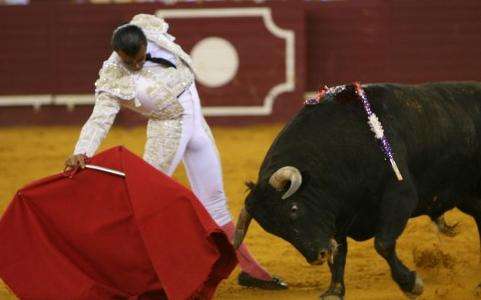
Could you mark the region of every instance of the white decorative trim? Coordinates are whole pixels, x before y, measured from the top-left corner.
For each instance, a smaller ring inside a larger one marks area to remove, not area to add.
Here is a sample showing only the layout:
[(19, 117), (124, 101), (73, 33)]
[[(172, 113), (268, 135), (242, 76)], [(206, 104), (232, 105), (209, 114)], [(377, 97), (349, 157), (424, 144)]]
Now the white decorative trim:
[(51, 95), (10, 95), (8, 96), (0, 96), (0, 107), (5, 106), (32, 106), (36, 111), (40, 110), (41, 105), (51, 104)]
[(53, 95), (52, 98), (52, 105), (66, 105), (69, 111), (73, 111), (74, 107), (77, 105), (87, 105), (94, 104), (95, 102), (95, 96), (93, 95)]
[(295, 87), (295, 33), (291, 30), (286, 30), (279, 27), (273, 21), (271, 8), (265, 7), (258, 8), (223, 8), (201, 9), (170, 9), (157, 11), (156, 15), (163, 18), (192, 18), (207, 17), (211, 18), (218, 17), (249, 17), (258, 16), (262, 17), (265, 26), (274, 36), (286, 40), (286, 81), (271, 88), (264, 100), (262, 106), (245, 106), (241, 107), (235, 106), (221, 106), (205, 107), (203, 110), (206, 116), (232, 116), (255, 115), (271, 115), (276, 97), (282, 93), (294, 91)]
[(30, 106), (30, 105), (34, 106), (38, 103), (39, 105), (46, 104), (50, 104), (51, 100), (51, 95), (11, 95), (7, 96), (0, 96), (0, 106)]
[(52, 104), (57, 105), (85, 105), (94, 104), (95, 100), (95, 96), (93, 95), (88, 94), (84, 95), (67, 94), (65, 95), (53, 95), (52, 98)]
[[(32, 106), (37, 110), (43, 105), (59, 106), (66, 105), (69, 111), (73, 110), (75, 106), (84, 105), (93, 105), (95, 102), (95, 97), (89, 94), (77, 95), (70, 94), (68, 95), (40, 95), (36, 96), (28, 95), (22, 95), (0, 96), (0, 107)], [(233, 110), (229, 107), (220, 107), (209, 107), (203, 108), (203, 114), (206, 116), (248, 116), (269, 114), (265, 107), (247, 106), (238, 106)]]
[(71, 111), (77, 105), (89, 105), (94, 104), (96, 98), (92, 95), (88, 94), (86, 95), (10, 95), (0, 96), (0, 107), (9, 107), (28, 106), (32, 106), (36, 111), (40, 110), (41, 106), (46, 105), (60, 106), (63, 105), (67, 106), (68, 110)]
[(272, 107), (268, 107), (264, 105), (265, 106), (219, 106), (203, 107), (202, 112), (204, 116), (212, 116), (210, 117), (219, 116), (253, 116), (266, 115), (270, 115), (272, 111)]
[[(75, 106), (84, 105), (93, 105), (95, 102), (95, 97), (89, 94), (77, 95), (70, 94), (68, 95), (37, 95), (39, 96), (24, 95), (0, 96), (0, 107), (31, 106), (38, 110), (41, 105), (47, 105), (60, 106), (65, 105), (70, 112)], [(234, 107), (220, 106), (215, 107), (205, 107), (201, 110), (205, 116), (247, 116), (266, 115), (270, 114), (269, 108), (264, 106), (238, 106)]]

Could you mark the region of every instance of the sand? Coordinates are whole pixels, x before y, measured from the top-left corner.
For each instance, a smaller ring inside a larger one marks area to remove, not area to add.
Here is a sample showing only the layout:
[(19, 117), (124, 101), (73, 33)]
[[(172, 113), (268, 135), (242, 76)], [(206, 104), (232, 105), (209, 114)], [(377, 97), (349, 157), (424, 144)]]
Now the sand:
[[(417, 299), (476, 299), (475, 288), (481, 280), (481, 269), (479, 263), (479, 241), (476, 227), (472, 218), (454, 209), (446, 215), (448, 223), (459, 222), (459, 234), (452, 238), (440, 235), (427, 217), (421, 217), (410, 221), (407, 228), (398, 242), (398, 254), (408, 267), (418, 270), (425, 283), (425, 293)], [(63, 167), (63, 162), (72, 150), (78, 135), (79, 127), (22, 127), (20, 128), (0, 128), (0, 213), (4, 210), (12, 198), (15, 191), (30, 181), (61, 171)], [(272, 273), (280, 276), (289, 283), (290, 289), (286, 291), (274, 292), (242, 288), (236, 284), (237, 269), (218, 289), (215, 299), (236, 299), (240, 300), (269, 299), (317, 299), (329, 284), (330, 274), (327, 266), (310, 266), (294, 248), (287, 243), (263, 231), (254, 221), (247, 236), (246, 242), (254, 256)], [(242, 206), (246, 188), (243, 183), (247, 180), (255, 180), (261, 162), (270, 144), (281, 127), (280, 125), (233, 127), (218, 127), (213, 129), (221, 155), (226, 192), (229, 198), (229, 205), (235, 217)], [(390, 277), (390, 271), (384, 260), (375, 253), (372, 240), (360, 243), (350, 240), (345, 279), (347, 292), (346, 299), (407, 299)], [(144, 127), (134, 128), (114, 128), (101, 147), (102, 150), (120, 143), (141, 156), (145, 139)], [(0, 300), (15, 299), (4, 284), (0, 283)], [(184, 172), (181, 167), (174, 176), (184, 184), (188, 185)]]

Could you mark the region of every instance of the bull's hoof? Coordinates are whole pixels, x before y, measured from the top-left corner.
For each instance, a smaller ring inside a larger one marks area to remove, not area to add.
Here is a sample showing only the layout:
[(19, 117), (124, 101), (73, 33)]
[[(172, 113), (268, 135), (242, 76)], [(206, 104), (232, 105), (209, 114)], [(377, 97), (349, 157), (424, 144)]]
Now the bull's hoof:
[(405, 295), (410, 299), (415, 299), (420, 295), (423, 293), (424, 285), (422, 280), (420, 276), (416, 273), (415, 276), (415, 283), (413, 289), (409, 292), (404, 291)]
[(459, 222), (456, 223), (452, 225), (448, 225), (445, 220), (443, 215), (442, 217), (441, 215), (435, 222), (437, 226), (439, 232), (449, 237), (453, 237), (457, 235), (459, 233), (458, 228), (458, 226)]
[(320, 296), (320, 300), (344, 300), (344, 297), (340, 295), (330, 294), (324, 293), (324, 294)]
[(344, 284), (340, 282), (336, 283), (331, 282), (330, 286), (320, 297), (321, 300), (342, 300), (344, 299), (345, 289)]

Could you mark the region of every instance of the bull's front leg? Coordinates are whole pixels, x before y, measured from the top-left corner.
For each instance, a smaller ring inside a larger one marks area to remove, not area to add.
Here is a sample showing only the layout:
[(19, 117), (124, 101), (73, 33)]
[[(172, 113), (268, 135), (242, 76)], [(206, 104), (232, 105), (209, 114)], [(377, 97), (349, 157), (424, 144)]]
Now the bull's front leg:
[(396, 248), (396, 241), (388, 241), (381, 239), (375, 238), (375, 247), (377, 252), (388, 262), (391, 272), (392, 277), (399, 286), (403, 291), (409, 298), (414, 298), (422, 294), (423, 290), (423, 282), (420, 276), (415, 272), (408, 269), (397, 256), (395, 246)]
[(408, 297), (415, 297), (423, 293), (423, 284), (421, 278), (415, 272), (408, 269), (397, 256), (396, 251), (396, 241), (403, 231), (406, 225), (408, 220), (417, 204), (417, 193), (415, 188), (410, 181), (409, 174), (405, 174), (404, 181), (400, 182), (392, 180), (386, 187), (380, 208), (380, 223), (375, 238), (375, 249), (387, 262), (390, 268), (392, 277), (402, 290)]
[(321, 295), (320, 300), (340, 300), (344, 299), (345, 292), (344, 279), (344, 273), (346, 260), (347, 250), (347, 240), (345, 236), (341, 238), (336, 238), (337, 246), (337, 250), (332, 254), (333, 258), (329, 260), (328, 264), (331, 272), (331, 281), (329, 289)]

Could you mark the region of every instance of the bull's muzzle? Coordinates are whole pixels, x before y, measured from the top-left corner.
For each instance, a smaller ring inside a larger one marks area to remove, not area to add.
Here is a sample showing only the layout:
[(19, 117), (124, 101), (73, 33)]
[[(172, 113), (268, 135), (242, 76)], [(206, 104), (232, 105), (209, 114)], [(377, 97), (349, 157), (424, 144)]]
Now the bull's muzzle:
[(329, 242), (329, 247), (326, 249), (321, 249), (318, 254), (317, 259), (313, 260), (314, 261), (309, 261), (310, 264), (315, 265), (321, 265), (325, 263), (327, 261), (331, 264), (335, 263), (334, 262), (335, 257), (337, 253), (338, 244), (335, 239), (331, 239)]
[(247, 232), (249, 226), (252, 219), (252, 217), (247, 211), (245, 207), (241, 210), (236, 226), (234, 236), (232, 243), (233, 243), (233, 247), (237, 250), (239, 248), (243, 241)]

